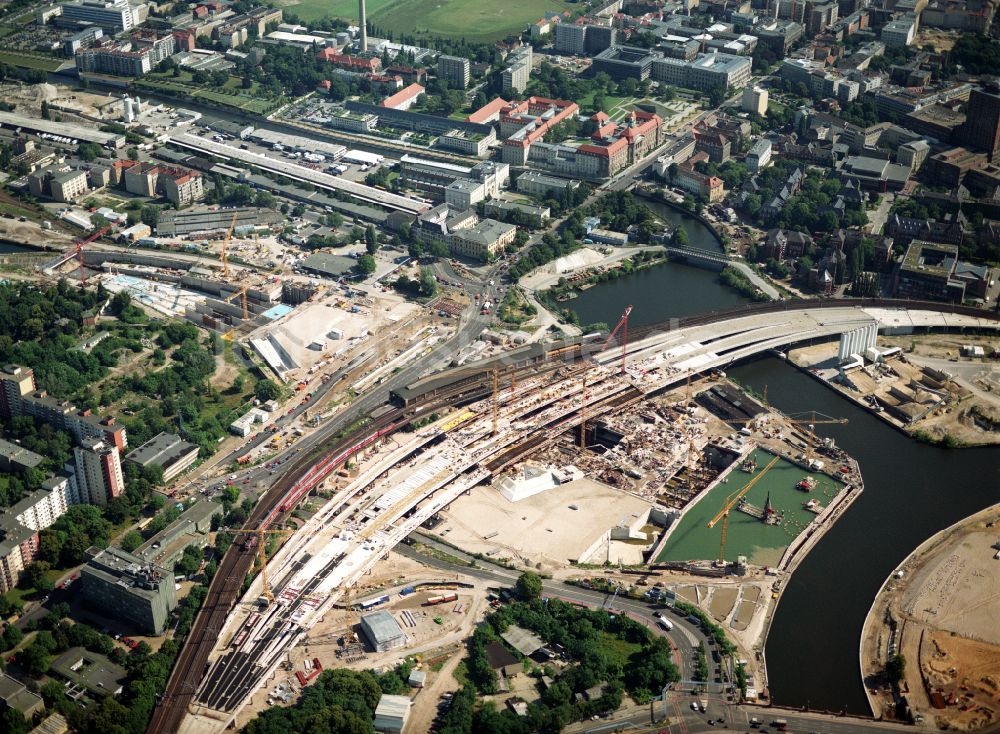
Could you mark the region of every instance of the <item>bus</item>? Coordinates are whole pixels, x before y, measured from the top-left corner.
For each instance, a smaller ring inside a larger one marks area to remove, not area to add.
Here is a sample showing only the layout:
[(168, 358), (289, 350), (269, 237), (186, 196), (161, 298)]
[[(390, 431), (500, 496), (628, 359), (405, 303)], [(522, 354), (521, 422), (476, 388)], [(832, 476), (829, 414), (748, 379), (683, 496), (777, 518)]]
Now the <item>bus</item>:
[(781, 731), (785, 731), (787, 728), (787, 721), (783, 719), (774, 719), (771, 724), (776, 730)]

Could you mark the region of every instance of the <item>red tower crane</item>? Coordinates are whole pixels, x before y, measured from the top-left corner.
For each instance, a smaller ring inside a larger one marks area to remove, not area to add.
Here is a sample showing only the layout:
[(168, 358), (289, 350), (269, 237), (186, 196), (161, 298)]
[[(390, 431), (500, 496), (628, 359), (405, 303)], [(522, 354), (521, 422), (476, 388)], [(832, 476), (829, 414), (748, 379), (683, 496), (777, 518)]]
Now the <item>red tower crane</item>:
[(605, 351), (613, 338), (614, 338), (620, 329), (623, 330), (622, 342), (621, 373), (624, 374), (625, 370), (625, 358), (627, 345), (628, 327), (628, 318), (633, 309), (633, 305), (629, 305), (625, 310), (620, 320), (602, 347), (601, 351)]
[(79, 265), (79, 279), (82, 287), (86, 287), (86, 281), (83, 254), (83, 250), (84, 246), (97, 239), (113, 228), (109, 225), (92, 234), (85, 239), (76, 241), (75, 246), (75, 250)]

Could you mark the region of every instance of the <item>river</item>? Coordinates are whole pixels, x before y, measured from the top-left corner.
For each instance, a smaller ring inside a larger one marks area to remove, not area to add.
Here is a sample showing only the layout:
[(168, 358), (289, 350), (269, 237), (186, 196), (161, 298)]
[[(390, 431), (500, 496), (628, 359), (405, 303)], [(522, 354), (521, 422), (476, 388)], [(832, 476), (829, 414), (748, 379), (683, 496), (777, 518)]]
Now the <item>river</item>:
[[(630, 324), (637, 325), (690, 315), (710, 310), (737, 306), (750, 301), (720, 282), (718, 273), (677, 263), (664, 263), (640, 271), (628, 277), (606, 282), (582, 292), (579, 296), (566, 303), (579, 315), (581, 324), (602, 322), (614, 325), (626, 307), (632, 303), (636, 310), (630, 318)], [(697, 220), (665, 205), (650, 203), (650, 208), (673, 226), (682, 226), (686, 229), (691, 246), (718, 252), (722, 248), (710, 230)]]
[[(866, 489), (795, 571), (780, 601), (766, 646), (770, 691), (775, 704), (870, 714), (860, 680), (858, 650), (862, 625), (879, 586), (901, 560), (927, 537), (1000, 499), (1000, 453), (996, 448), (945, 450), (916, 443), (777, 358), (763, 358), (728, 370), (732, 377), (762, 393), (767, 384), (770, 403), (787, 413), (814, 411), (849, 419), (849, 425), (818, 426), (818, 433), (831, 436), (860, 463)], [(671, 263), (592, 287), (569, 303), (585, 322), (615, 323), (626, 304), (634, 304), (630, 325), (639, 326), (706, 310), (726, 308), (745, 301), (718, 282), (716, 273)], [(684, 223), (693, 247), (718, 248), (717, 242), (703, 225), (676, 212), (656, 207), (657, 212), (676, 223)]]

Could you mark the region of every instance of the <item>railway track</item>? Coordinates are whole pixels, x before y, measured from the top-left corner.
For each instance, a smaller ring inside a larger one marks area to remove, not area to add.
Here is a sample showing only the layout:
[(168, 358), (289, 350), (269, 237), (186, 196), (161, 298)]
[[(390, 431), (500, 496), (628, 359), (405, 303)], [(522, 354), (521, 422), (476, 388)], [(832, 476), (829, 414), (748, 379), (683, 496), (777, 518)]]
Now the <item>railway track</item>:
[[(146, 734), (172, 734), (177, 731), (192, 702), (206, 671), (208, 659), (239, 595), (244, 581), (254, 564), (256, 553), (253, 549), (245, 550), (241, 544), (235, 543), (225, 553), (211, 582), (204, 602), (181, 649), (164, 692), (154, 711)], [(322, 445), (296, 459), (291, 468), (265, 494), (251, 513), (246, 523), (246, 527), (258, 527), (266, 521), (299, 479), (308, 473), (318, 457), (327, 452), (343, 451), (357, 439), (353, 434), (335, 440), (332, 444)], [(401, 419), (407, 411), (397, 409), (383, 415), (375, 424), (375, 428), (381, 428)]]

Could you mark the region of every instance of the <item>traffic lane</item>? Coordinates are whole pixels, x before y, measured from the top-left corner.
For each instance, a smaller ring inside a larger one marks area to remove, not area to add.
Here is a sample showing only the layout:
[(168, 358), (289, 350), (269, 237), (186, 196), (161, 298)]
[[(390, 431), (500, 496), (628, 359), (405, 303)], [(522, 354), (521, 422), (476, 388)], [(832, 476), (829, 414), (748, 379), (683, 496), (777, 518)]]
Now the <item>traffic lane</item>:
[[(694, 670), (694, 654), (696, 646), (691, 644), (686, 634), (678, 628), (679, 620), (672, 620), (675, 629), (668, 633), (655, 624), (652, 607), (619, 597), (615, 600), (614, 609), (628, 612), (631, 618), (644, 623), (655, 633), (668, 639), (678, 654), (682, 674), (689, 678)], [(419, 553), (409, 546), (401, 544), (395, 550), (405, 556), (437, 568), (495, 583), (513, 586), (521, 573), (499, 567), (460, 566), (441, 559)], [(543, 579), (543, 592), (545, 596), (583, 604), (589, 607), (604, 608), (613, 596), (609, 594)], [(429, 541), (439, 549), (456, 556), (473, 560), (471, 556), (448, 546)], [(428, 544), (428, 539), (420, 535), (420, 542)], [(704, 636), (700, 635), (702, 642), (708, 643)], [(700, 629), (692, 636), (699, 637)]]

